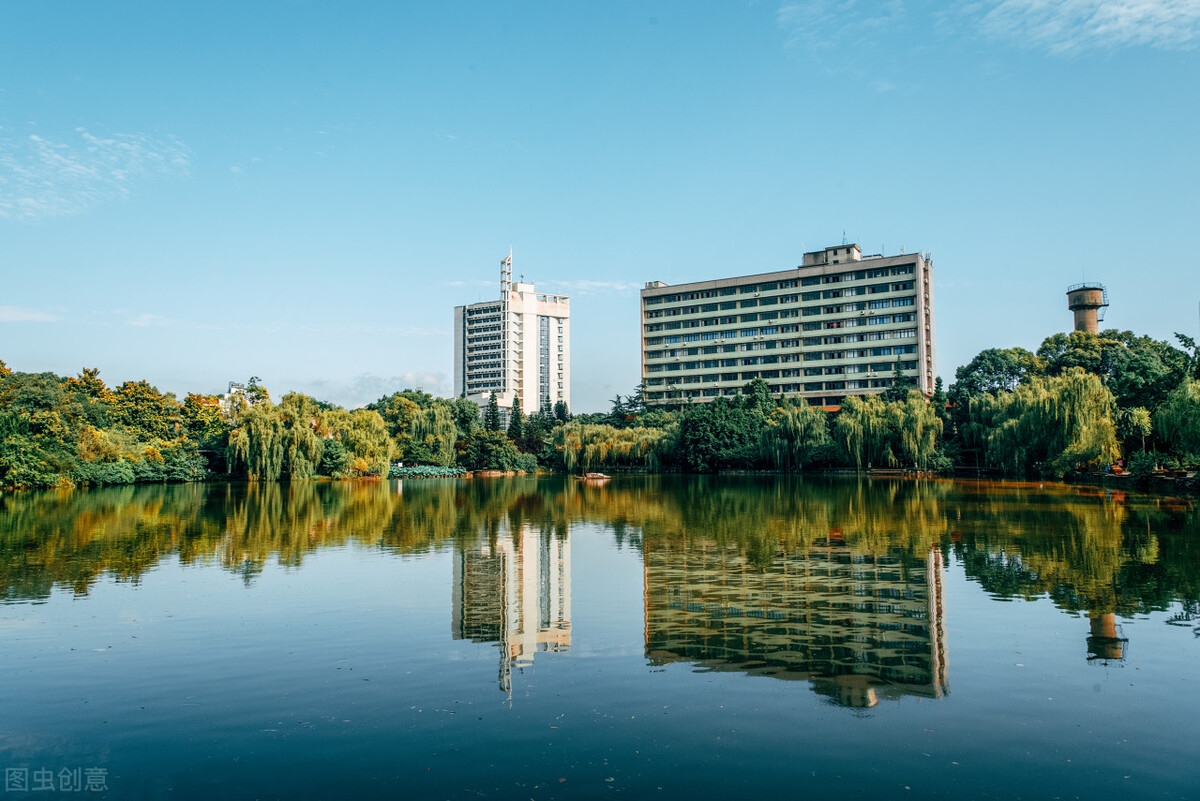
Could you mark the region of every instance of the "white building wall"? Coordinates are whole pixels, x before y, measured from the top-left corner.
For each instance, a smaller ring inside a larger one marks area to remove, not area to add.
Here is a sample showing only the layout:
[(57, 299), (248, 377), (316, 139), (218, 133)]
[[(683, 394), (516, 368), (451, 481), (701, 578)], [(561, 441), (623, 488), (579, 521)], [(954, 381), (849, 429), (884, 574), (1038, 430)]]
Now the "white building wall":
[[(506, 421), (516, 397), (520, 396), (521, 408), (526, 416), (536, 414), (541, 407), (543, 396), (539, 391), (542, 356), (540, 349), (540, 325), (542, 317), (548, 321), (549, 394), (551, 406), (560, 401), (570, 404), (570, 368), (569, 297), (537, 293), (533, 283), (516, 282), (501, 303), (507, 299), (507, 311), (502, 322), (503, 334), (501, 377), (495, 388), (498, 404)], [(487, 324), (476, 325), (471, 319), (480, 315), (471, 313), (496, 306), (497, 300), (455, 307), (454, 322), (454, 386), (456, 395), (464, 395), (482, 408), (487, 406), (492, 389), (480, 376), (494, 367), (479, 356), (492, 351), (490, 342), (478, 343), (471, 341), (493, 334), (482, 329), (496, 325), (491, 315), (482, 315)]]

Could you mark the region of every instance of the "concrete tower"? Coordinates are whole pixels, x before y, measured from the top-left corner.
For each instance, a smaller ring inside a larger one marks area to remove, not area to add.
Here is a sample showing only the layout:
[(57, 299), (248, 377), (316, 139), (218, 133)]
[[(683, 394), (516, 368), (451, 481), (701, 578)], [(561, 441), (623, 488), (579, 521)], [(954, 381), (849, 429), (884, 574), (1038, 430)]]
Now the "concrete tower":
[(1098, 283), (1081, 283), (1069, 287), (1067, 291), (1068, 307), (1074, 314), (1074, 330), (1087, 332), (1095, 334), (1099, 334), (1099, 322), (1103, 320), (1103, 310), (1108, 306), (1107, 293), (1105, 287)]

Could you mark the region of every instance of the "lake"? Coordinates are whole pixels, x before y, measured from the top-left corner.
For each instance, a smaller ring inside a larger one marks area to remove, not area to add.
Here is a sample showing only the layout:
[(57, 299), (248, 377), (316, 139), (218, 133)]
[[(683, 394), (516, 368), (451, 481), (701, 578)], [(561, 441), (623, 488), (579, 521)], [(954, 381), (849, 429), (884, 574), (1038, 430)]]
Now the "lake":
[(557, 477), (338, 483), (174, 485), (0, 496), (0, 759), (9, 798), (96, 791), (113, 798), (703, 799), (762, 794), (791, 798), (1198, 798), (1200, 783), (1200, 508), (1193, 502), (1053, 484), (768, 476), (619, 476), (599, 486)]

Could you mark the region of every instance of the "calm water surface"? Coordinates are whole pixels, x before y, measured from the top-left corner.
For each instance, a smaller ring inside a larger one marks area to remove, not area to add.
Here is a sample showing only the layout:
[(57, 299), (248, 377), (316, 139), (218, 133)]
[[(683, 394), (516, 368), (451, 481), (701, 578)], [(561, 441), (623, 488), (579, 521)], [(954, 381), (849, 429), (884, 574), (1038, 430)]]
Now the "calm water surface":
[(1196, 745), (1200, 740), (1200, 510), (1191, 502), (1040, 484), (621, 476), (599, 487), (561, 479), (436, 480), (366, 484), (155, 486), (0, 497), (0, 758), (8, 797), (55, 797), (91, 786), (114, 798), (723, 798), (759, 793), (788, 798), (1200, 798)]

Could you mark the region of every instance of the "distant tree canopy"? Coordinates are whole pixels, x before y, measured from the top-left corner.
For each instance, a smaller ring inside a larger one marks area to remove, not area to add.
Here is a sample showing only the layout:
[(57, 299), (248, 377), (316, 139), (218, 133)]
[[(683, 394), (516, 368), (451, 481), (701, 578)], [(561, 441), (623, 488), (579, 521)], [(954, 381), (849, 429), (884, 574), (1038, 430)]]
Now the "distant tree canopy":
[(6, 367), (0, 373), (0, 486), (32, 488), (83, 484), (117, 484), (150, 481), (195, 480), (206, 475), (205, 458), (198, 453), (198, 440), (189, 434), (181, 406), (169, 395), (164, 395), (144, 381), (126, 382), (115, 392), (108, 390), (95, 368), (86, 368), (74, 378), (63, 378), (51, 373), (36, 374), (13, 372)]
[(613, 397), (609, 411), (572, 415), (566, 404), (543, 396), (538, 413), (526, 417), (516, 397), (504, 431), (498, 397), (492, 393), (484, 410), (466, 397), (445, 399), (411, 388), (387, 395), (363, 409), (347, 410), (299, 393), (286, 393), (276, 405), (257, 377), (249, 379), (242, 401), (230, 407), (219, 396), (190, 393), (182, 402), (142, 380), (108, 388), (96, 368), (85, 368), (76, 376), (14, 372), (0, 361), (0, 487), (33, 487), (196, 480), (212, 475), (233, 475), (261, 481), (388, 476), (393, 460), (442, 468), (529, 470), (542, 466), (570, 472), (606, 469), (705, 472), (752, 469), (796, 471), (829, 466), (944, 470), (956, 464), (1019, 474), (1062, 475), (1074, 469), (1099, 468), (1122, 455), (1138, 454), (1140, 468), (1200, 460), (1200, 362), (1194, 340), (1177, 334), (1180, 347), (1125, 331), (1108, 330), (1101, 333), (1071, 332), (1048, 336), (1035, 353), (1020, 348), (986, 349), (960, 368), (948, 393), (938, 380), (932, 399), (912, 390), (899, 364), (894, 384), (886, 393), (846, 397), (836, 412), (808, 407), (805, 401), (774, 397), (766, 380), (749, 380), (738, 393), (675, 408), (646, 405), (643, 387)]

